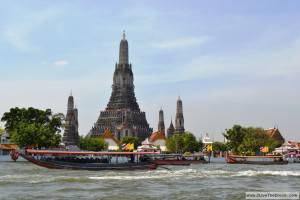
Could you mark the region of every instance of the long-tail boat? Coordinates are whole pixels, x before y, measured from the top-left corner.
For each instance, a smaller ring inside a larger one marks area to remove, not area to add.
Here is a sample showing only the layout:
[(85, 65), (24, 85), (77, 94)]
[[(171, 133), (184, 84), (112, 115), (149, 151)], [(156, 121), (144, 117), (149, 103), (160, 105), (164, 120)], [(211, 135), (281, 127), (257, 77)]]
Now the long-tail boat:
[(61, 169), (84, 170), (119, 170), (152, 169), (156, 169), (157, 165), (153, 163), (148, 155), (157, 154), (152, 152), (102, 152), (80, 151), (62, 151), (40, 150), (28, 149), (24, 152), (20, 152), (20, 156), (32, 163), (39, 166), (48, 168), (53, 169)]
[(152, 158), (154, 163), (158, 165), (186, 165), (197, 164), (206, 163), (208, 162), (204, 159), (203, 155), (190, 155), (174, 154), (159, 154), (157, 155), (151, 155)]
[(267, 155), (269, 156), (249, 156), (231, 155), (227, 155), (226, 160), (227, 163), (232, 164), (247, 164), (266, 165), (279, 165), (288, 164), (288, 161), (283, 158), (283, 156)]

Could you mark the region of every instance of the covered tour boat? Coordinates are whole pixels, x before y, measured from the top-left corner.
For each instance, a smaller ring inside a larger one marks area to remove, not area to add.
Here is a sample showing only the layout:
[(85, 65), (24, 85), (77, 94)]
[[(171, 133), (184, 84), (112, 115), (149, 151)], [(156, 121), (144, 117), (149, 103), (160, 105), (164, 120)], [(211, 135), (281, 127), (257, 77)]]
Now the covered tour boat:
[(154, 163), (158, 165), (186, 165), (197, 164), (206, 163), (208, 162), (204, 159), (203, 155), (191, 155), (173, 154), (159, 154), (155, 155), (152, 155), (153, 164)]
[(20, 156), (32, 163), (40, 166), (52, 169), (61, 169), (84, 170), (124, 170), (147, 169), (156, 169), (157, 165), (153, 163), (148, 155), (152, 155), (157, 153), (149, 152), (102, 152), (80, 151), (62, 151), (40, 150), (28, 149), (24, 152), (20, 152)]
[(276, 156), (272, 155), (266, 156), (246, 156), (232, 155), (228, 155), (226, 158), (226, 162), (230, 164), (248, 164), (267, 165), (277, 165), (288, 164), (288, 161), (283, 158), (283, 156)]

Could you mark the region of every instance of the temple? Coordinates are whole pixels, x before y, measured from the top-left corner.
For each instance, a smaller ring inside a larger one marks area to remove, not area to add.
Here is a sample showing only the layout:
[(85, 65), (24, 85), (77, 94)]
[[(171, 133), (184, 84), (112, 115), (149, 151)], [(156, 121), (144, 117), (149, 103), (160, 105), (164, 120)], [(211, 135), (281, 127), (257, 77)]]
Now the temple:
[(134, 79), (132, 70), (132, 66), (129, 62), (128, 42), (126, 39), (125, 32), (123, 32), (123, 37), (120, 43), (119, 56), (119, 63), (116, 63), (113, 78), (112, 91), (110, 99), (105, 110), (100, 112), (100, 116), (92, 128), (89, 133), (90, 136), (99, 136), (103, 135), (104, 131), (107, 129), (113, 133), (119, 140), (126, 136), (131, 136), (138, 137), (141, 141), (148, 137), (152, 133), (152, 129), (150, 128), (146, 118), (145, 112), (142, 112), (140, 109), (135, 96), (134, 87)]
[(175, 123), (175, 132), (178, 133), (183, 133), (185, 132), (184, 123), (183, 110), (182, 101), (180, 97), (178, 97), (177, 104), (176, 116)]
[(73, 146), (78, 145), (79, 141), (78, 124), (78, 112), (77, 108), (74, 107), (74, 99), (72, 95), (73, 94), (71, 94), (68, 99), (68, 104), (66, 117), (65, 122), (65, 128), (63, 138), (62, 140), (65, 146), (75, 145)]
[(164, 134), (165, 134), (165, 129), (164, 118), (164, 114), (162, 109), (160, 109), (159, 114), (158, 130), (160, 132)]

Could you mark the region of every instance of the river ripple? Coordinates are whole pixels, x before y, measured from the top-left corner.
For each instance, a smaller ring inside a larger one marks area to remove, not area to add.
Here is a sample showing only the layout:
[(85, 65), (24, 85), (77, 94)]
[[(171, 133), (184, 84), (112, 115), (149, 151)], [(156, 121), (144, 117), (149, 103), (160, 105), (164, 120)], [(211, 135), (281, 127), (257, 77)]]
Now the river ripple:
[(245, 199), (245, 191), (287, 191), (300, 192), (300, 164), (295, 164), (272, 166), (240, 165), (229, 165), (222, 163), (216, 163), (187, 166), (172, 166), (167, 169), (159, 169), (151, 171), (101, 171), (97, 172), (85, 171), (57, 170), (52, 170), (38, 167), (28, 162), (0, 162), (0, 200), (31, 199), (55, 199), (59, 200), (72, 199), (173, 199)]

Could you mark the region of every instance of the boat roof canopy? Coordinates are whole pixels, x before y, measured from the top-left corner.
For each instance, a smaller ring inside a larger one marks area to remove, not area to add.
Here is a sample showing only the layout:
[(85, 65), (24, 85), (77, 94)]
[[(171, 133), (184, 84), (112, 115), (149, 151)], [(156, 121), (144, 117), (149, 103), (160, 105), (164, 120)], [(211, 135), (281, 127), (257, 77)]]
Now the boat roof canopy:
[(45, 150), (41, 150), (27, 149), (26, 152), (31, 154), (46, 155), (50, 155), (48, 154), (55, 155), (142, 155), (155, 154), (159, 154), (159, 152), (102, 152), (84, 151), (57, 151)]

